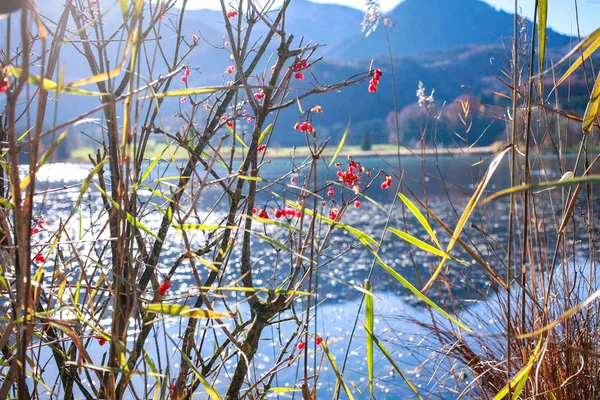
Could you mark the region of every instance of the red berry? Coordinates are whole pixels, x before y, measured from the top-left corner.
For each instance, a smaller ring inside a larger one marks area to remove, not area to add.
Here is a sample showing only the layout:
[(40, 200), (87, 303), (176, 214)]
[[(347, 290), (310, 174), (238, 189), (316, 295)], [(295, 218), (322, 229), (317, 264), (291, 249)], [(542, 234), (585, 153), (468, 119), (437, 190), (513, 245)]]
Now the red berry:
[(361, 206), (361, 202), (359, 201), (355, 201), (355, 202), (354, 204), (355, 208), (359, 208)]
[(260, 89), (259, 92), (255, 93), (254, 96), (256, 100), (260, 100), (264, 98), (265, 96), (265, 95), (262, 89)]
[(99, 335), (94, 335), (93, 337), (97, 339), (99, 343), (100, 346), (102, 346), (106, 343), (106, 339), (103, 337)]
[(185, 72), (185, 76), (189, 76), (191, 74), (191, 70), (190, 69), (186, 67)]
[(257, 209), (255, 208), (252, 209), (252, 214), (256, 214), (257, 213)]
[(327, 194), (327, 195), (331, 197), (332, 196), (334, 195), (334, 191), (333, 187), (329, 187)]
[(381, 69), (377, 68), (374, 72), (375, 76), (379, 77), (382, 76), (382, 72)]
[(186, 75), (182, 75), (181, 80), (184, 84), (185, 83), (187, 82), (187, 77)]
[(165, 296), (167, 290), (172, 286), (172, 282), (168, 279), (166, 279), (159, 287), (159, 292), (161, 296)]
[(370, 93), (374, 93), (377, 92), (377, 88), (376, 86), (371, 84), (371, 86), (370, 84), (368, 90)]
[(260, 152), (264, 151), (266, 149), (266, 145), (262, 144), (263, 145), (258, 146), (257, 151)]
[(265, 219), (269, 219), (269, 215), (268, 214), (265, 210), (261, 210), (258, 216), (261, 218)]
[(295, 214), (295, 210), (291, 209), (288, 209), (284, 212), (286, 212), (286, 216), (293, 217)]
[(301, 125), (299, 124), (301, 123), (297, 122), (296, 123), (294, 126), (294, 130), (299, 130)]
[(199, 38), (194, 34), (192, 37), (194, 42), (198, 42)]
[(251, 115), (250, 117), (247, 118), (247, 123), (252, 123), (254, 119)]
[(275, 214), (275, 218), (279, 219), (280, 218), (282, 217), (282, 211), (277, 211)]
[(175, 384), (173, 383), (171, 383), (169, 387), (169, 394), (170, 396), (173, 395), (175, 388)]
[(299, 80), (303, 80), (304, 79), (304, 75), (300, 72), (297, 72), (294, 76), (295, 78)]
[(306, 132), (309, 133), (314, 133), (315, 131), (312, 124), (311, 123), (307, 123), (307, 127)]
[(308, 123), (305, 121), (306, 122), (302, 122), (302, 124), (301, 124), (299, 129), (303, 132), (307, 131), (308, 127)]
[(321, 345), (322, 343), (322, 339), (321, 337), (317, 337), (315, 340), (315, 344), (317, 345)]
[(34, 260), (39, 263), (44, 263), (46, 260), (44, 255), (40, 253), (35, 257), (35, 259)]
[(8, 91), (10, 87), (10, 81), (7, 79), (0, 79), (0, 93), (4, 93)]
[(300, 350), (300, 351), (304, 349), (306, 346), (307, 345), (303, 342), (299, 343), (297, 346), (298, 350)]
[(40, 230), (36, 227), (30, 230), (30, 235), (36, 234), (40, 232)]
[(295, 215), (297, 218), (301, 218), (303, 214), (302, 213), (301, 211), (296, 211)]

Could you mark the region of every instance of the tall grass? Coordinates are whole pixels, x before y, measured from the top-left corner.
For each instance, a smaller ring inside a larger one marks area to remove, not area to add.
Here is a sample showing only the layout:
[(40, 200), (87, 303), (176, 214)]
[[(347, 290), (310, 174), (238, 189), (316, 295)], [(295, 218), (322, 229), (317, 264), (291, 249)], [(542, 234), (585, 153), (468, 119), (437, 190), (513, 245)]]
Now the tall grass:
[[(369, 81), (379, 75), (376, 66), (334, 84), (305, 86), (296, 73), (311, 74), (319, 46), (296, 39), (284, 26), (290, 0), (277, 8), (247, 0), (220, 4), (226, 35), (222, 49), (228, 56), (226, 77), (207, 86), (194, 85), (199, 66), (186, 64), (204, 38), (183, 36), (187, 0), (177, 12), (174, 0), (105, 1), (69, 0), (56, 21), (39, 14), (34, 1), (8, 23), (2, 76), (10, 84), (0, 126), (0, 138), (7, 148), (2, 160), (0, 289), (4, 301), (0, 322), (1, 398), (190, 398), (197, 396), (219, 399), (286, 397), (315, 398), (327, 375), (333, 377), (333, 397), (376, 397), (376, 362), (383, 360), (415, 399), (428, 397), (414, 380), (418, 376), (399, 361), (393, 339), (376, 328), (377, 308), (386, 285), (373, 274), (378, 270), (425, 308), (428, 317), (414, 322), (428, 332), (427, 347), (433, 351), (416, 370), (430, 369), (443, 395), (490, 398), (592, 398), (598, 396), (598, 293), (594, 185), (600, 178), (592, 173), (597, 159), (587, 147), (600, 102), (598, 80), (591, 89), (587, 112), (579, 118), (549, 105), (550, 94), (589, 57), (600, 41), (597, 31), (574, 48), (572, 67), (550, 89), (544, 62), (547, 2), (537, 1), (533, 36), (540, 46), (520, 40), (517, 18), (507, 91), (512, 98), (505, 145), (489, 159), (472, 163), (473, 188), (461, 202), (448, 195), (451, 218), (433, 211), (427, 189), (427, 163), (440, 163), (436, 146), (431, 160), (425, 157), (439, 127), (432, 112), (422, 126), (421, 150), (423, 191), (415, 196), (404, 175), (400, 140), (396, 147), (398, 165), (367, 169), (343, 147), (350, 123), (340, 143), (331, 145), (318, 132), (319, 119), (328, 118), (313, 96)], [(344, 357), (335, 357), (341, 347), (322, 328), (323, 280), (346, 256), (359, 247), (372, 261), (365, 282), (342, 282), (362, 296)], [(92, 125), (100, 134), (85, 178), (73, 187), (45, 188), (37, 177), (61, 143)], [(285, 108), (299, 108), (297, 134), (304, 135), (308, 154), (290, 156), (290, 172), (268, 178), (271, 138), (295, 129), (278, 125), (279, 114)], [(475, 318), (456, 301), (454, 275), (474, 269), (487, 278), (491, 288), (483, 305), (494, 324)], [(542, 143), (532, 132), (536, 123), (551, 140), (564, 180), (537, 183), (531, 171), (547, 172)], [(87, 112), (59, 122), (55, 108), (66, 95), (100, 99)], [(375, 235), (353, 226), (350, 214), (363, 203), (384, 217), (383, 229)], [(575, 164), (566, 163), (567, 136), (553, 120), (560, 116), (583, 123)], [(347, 377), (349, 354), (358, 341), (366, 350), (366, 383), (358, 384)], [(410, 279), (393, 265), (384, 245), (390, 240), (408, 252), (417, 279)], [(57, 219), (42, 198), (63, 190), (73, 198), (67, 212)], [(491, 183), (507, 158), (511, 164), (511, 186), (504, 191), (493, 190)], [(273, 342), (273, 353), (265, 370), (256, 357), (266, 339)], [(73, 62), (86, 63), (92, 74), (72, 80), (67, 70)], [(492, 234), (497, 213), (508, 214), (508, 234)], [(382, 190), (394, 191), (391, 204), (378, 204), (372, 193)], [(468, 135), (471, 104), (464, 101), (461, 116)], [(279, 372), (295, 369), (295, 382), (279, 382)], [(80, 58), (63, 62), (65, 48), (74, 48)], [(270, 269), (260, 267), (266, 251), (274, 255)], [(173, 34), (177, 45), (166, 47), (159, 37)], [(179, 112), (169, 124), (169, 112), (179, 101)], [(193, 284), (174, 281), (184, 273)], [(50, 136), (53, 144), (45, 149), (40, 142)], [(166, 145), (156, 154), (157, 136)], [(14, 37), (13, 23), (20, 26), (18, 38)], [(518, 57), (526, 49), (530, 59)], [(25, 153), (28, 169), (21, 165)], [(430, 266), (423, 275), (422, 262)]]

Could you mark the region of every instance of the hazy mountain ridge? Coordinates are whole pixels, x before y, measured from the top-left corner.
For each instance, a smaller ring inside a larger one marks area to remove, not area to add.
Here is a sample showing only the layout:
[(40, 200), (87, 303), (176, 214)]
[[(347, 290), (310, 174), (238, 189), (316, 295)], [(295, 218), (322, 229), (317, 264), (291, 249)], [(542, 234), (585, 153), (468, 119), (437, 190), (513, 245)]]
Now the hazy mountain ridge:
[[(428, 90), (435, 89), (436, 102), (441, 105), (467, 94), (473, 98), (488, 96), (491, 91), (505, 89), (493, 75), (509, 65), (510, 43), (512, 33), (513, 15), (498, 10), (479, 0), (406, 0), (388, 14), (398, 29), (389, 29), (395, 70), (398, 112), (416, 103), (415, 92), (419, 81), (423, 81)], [(385, 70), (377, 94), (367, 93), (367, 84), (342, 89), (339, 93), (326, 94), (315, 98), (326, 112), (314, 122), (323, 136), (332, 136), (332, 141), (341, 134), (348, 120), (352, 120), (352, 135), (348, 143), (358, 143), (362, 134), (369, 129), (376, 143), (388, 141), (388, 120), (393, 113), (394, 107), (387, 44), (383, 25), (367, 38), (360, 32), (363, 13), (349, 7), (315, 3), (305, 0), (292, 0), (286, 20), (286, 32), (294, 35), (296, 43), (309, 41), (325, 45), (315, 54), (325, 58), (310, 69), (322, 84), (331, 84), (368, 69), (372, 58), (374, 65)], [(230, 77), (224, 72), (230, 60), (225, 44), (226, 40), (222, 12), (207, 10), (189, 10), (185, 12), (182, 37), (188, 44), (192, 44), (192, 34), (201, 38), (183, 62), (194, 70), (188, 84), (194, 86), (226, 84)], [(159, 29), (149, 36), (155, 37), (144, 44), (144, 51), (150, 54), (156, 50), (158, 39), (169, 63), (177, 34), (171, 27), (178, 17), (177, 10), (170, 10)], [(58, 109), (59, 119), (65, 120), (89, 109), (91, 103), (99, 100), (87, 98), (83, 102), (77, 96), (61, 96)], [(66, 66), (68, 80), (92, 75), (86, 63), (65, 62), (80, 56), (74, 48), (66, 46), (62, 59)], [(548, 59), (559, 57), (572, 38), (549, 30), (548, 35)], [(273, 143), (285, 146), (306, 144), (302, 135), (288, 135), (283, 133), (273, 138)], [(298, 119), (297, 108), (282, 112), (279, 121), (283, 132)], [(123, 21), (119, 9), (113, 9), (104, 19), (105, 29), (109, 31)], [(169, 99), (161, 107), (174, 115), (180, 110), (179, 99)], [(151, 79), (167, 72), (167, 66), (160, 56)], [(307, 73), (307, 79), (293, 83), (306, 89), (315, 83)], [(498, 131), (492, 131), (481, 143), (488, 143), (496, 139)], [(267, 33), (264, 27), (253, 31), (253, 38), (259, 38)], [(259, 66), (257, 73), (270, 72), (266, 62)], [(171, 88), (184, 87), (176, 77)], [(441, 136), (440, 140), (452, 145), (452, 139)], [(57, 10), (53, 9), (50, 14), (56, 18)], [(406, 141), (415, 139), (405, 134)], [(39, 3), (43, 14), (45, 4)], [(275, 52), (276, 42), (269, 50)], [(163, 121), (171, 121), (166, 115)]]
[[(406, 0), (386, 15), (394, 25), (388, 28), (392, 54), (397, 55), (414, 55), (425, 52), (445, 50), (458, 46), (478, 44), (483, 45), (497, 45), (503, 42), (510, 46), (510, 41), (513, 36), (513, 15), (496, 9), (480, 0)], [(383, 56), (388, 54), (385, 27), (381, 27), (368, 37), (358, 32), (351, 38), (336, 47), (330, 56), (343, 60), (350, 60), (358, 58)], [(569, 44), (570, 38), (550, 29), (547, 33), (548, 43), (555, 48)], [(531, 32), (531, 21), (526, 21), (527, 30)]]

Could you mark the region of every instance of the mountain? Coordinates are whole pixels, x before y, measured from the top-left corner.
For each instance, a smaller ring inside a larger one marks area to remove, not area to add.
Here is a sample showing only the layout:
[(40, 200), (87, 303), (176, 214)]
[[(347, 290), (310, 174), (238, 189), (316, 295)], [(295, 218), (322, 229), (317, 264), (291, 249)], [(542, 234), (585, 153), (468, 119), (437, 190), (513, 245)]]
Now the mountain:
[[(363, 18), (363, 13), (353, 8), (341, 5), (313, 3), (307, 0), (292, 0), (288, 8), (285, 21), (286, 32), (294, 35), (296, 45), (302, 38), (304, 43), (310, 42), (326, 45), (325, 52), (351, 37), (360, 30), (360, 25)], [(186, 10), (186, 18), (196, 21), (200, 21), (214, 29), (224, 33), (223, 14), (219, 11), (200, 9), (202, 10)], [(253, 28), (258, 35), (263, 35), (268, 32), (268, 28), (260, 23)], [(268, 15), (271, 19), (275, 18), (275, 11)]]
[[(392, 86), (390, 62), (384, 28), (380, 27), (367, 39), (361, 31), (362, 12), (348, 7), (313, 3), (307, 0), (292, 0), (285, 22), (286, 32), (293, 34), (296, 42), (323, 44), (311, 57), (311, 61), (324, 57), (312, 66), (304, 81), (293, 81), (297, 89), (287, 95), (292, 96), (317, 84), (332, 84), (368, 70), (373, 58), (375, 68), (381, 68), (384, 73), (377, 93), (368, 93), (366, 83), (313, 97), (310, 104), (302, 104), (305, 109), (317, 103), (322, 106), (325, 114), (316, 116), (314, 123), (322, 138), (330, 137), (334, 144), (341, 136), (348, 121), (352, 121), (348, 144), (358, 144), (363, 133), (369, 131), (375, 143), (387, 142), (394, 124), (394, 98), (396, 102), (406, 143), (410, 143), (419, 137), (418, 122), (422, 112), (416, 105), (415, 91), (420, 80), (428, 90), (435, 89), (436, 106), (445, 113), (442, 121), (450, 120), (447, 112), (461, 109), (452, 106), (456, 99), (486, 100), (504, 107), (502, 98), (492, 93), (506, 91), (506, 87), (493, 74), (500, 76), (508, 69), (513, 21), (512, 15), (495, 9), (480, 0), (406, 0), (388, 15), (397, 27), (389, 30), (393, 56), (392, 60), (396, 79), (395, 93)], [(192, 70), (188, 83), (191, 87), (225, 85), (230, 78), (224, 71), (230, 63), (222, 13), (205, 10), (188, 10), (184, 15), (182, 37), (187, 44), (193, 45), (193, 34), (200, 38), (194, 47), (184, 46), (178, 54)], [(158, 54), (151, 70), (139, 72), (144, 79), (152, 80), (167, 73), (175, 53), (176, 32), (171, 28), (178, 22), (178, 10), (172, 9), (142, 47), (145, 54)], [(305, 138), (290, 129), (299, 118), (297, 106), (282, 111), (271, 145), (305, 145)], [(66, 82), (90, 76), (91, 70), (79, 52), (80, 42), (64, 44), (60, 64), (66, 67)], [(98, 105), (98, 98), (63, 95), (57, 103), (57, 121), (65, 121)], [(187, 109), (176, 97), (163, 102), (160, 120), (171, 129), (177, 130), (181, 124), (179, 115)], [(564, 54), (563, 48), (571, 39), (550, 30), (548, 34), (548, 60), (557, 58)], [(109, 36), (123, 21), (118, 6), (103, 13), (103, 28)], [(251, 84), (261, 83), (260, 74), (268, 75), (274, 58), (266, 57), (249, 80)], [(505, 129), (501, 122), (488, 129), (479, 144), (489, 143), (497, 139)], [(440, 129), (437, 142), (453, 145), (457, 138), (451, 131)], [(41, 11), (57, 19), (61, 9), (39, 1)], [(259, 41), (268, 31), (258, 24), (252, 32), (251, 44)], [(585, 107), (587, 94), (585, 80), (581, 80), (582, 95), (577, 101)], [(122, 48), (119, 41), (107, 45), (108, 54)], [(176, 89), (185, 87), (177, 76), (169, 88)], [(276, 55), (277, 39), (267, 52)], [(12, 24), (13, 37), (18, 37), (18, 24)], [(0, 21), (0, 32), (5, 30), (6, 21)], [(199, 114), (195, 116), (200, 124), (205, 115)], [(523, 26), (531, 28), (531, 22), (523, 22)], [(72, 20), (69, 24), (70, 32), (74, 32)]]
[[(445, 50), (458, 46), (479, 44), (486, 45), (503, 43), (510, 47), (510, 41), (513, 36), (513, 15), (496, 9), (480, 0), (405, 0), (386, 16), (393, 25), (388, 28), (392, 54), (396, 56), (411, 55), (427, 52)], [(381, 23), (379, 28), (368, 37), (358, 32), (352, 37), (341, 43), (332, 51), (331, 56), (340, 60), (352, 60), (360, 58), (372, 58), (388, 55), (388, 47), (385, 30)], [(547, 36), (548, 43), (555, 47), (561, 47), (569, 44), (571, 38), (548, 29)], [(524, 22), (530, 33), (531, 21)]]

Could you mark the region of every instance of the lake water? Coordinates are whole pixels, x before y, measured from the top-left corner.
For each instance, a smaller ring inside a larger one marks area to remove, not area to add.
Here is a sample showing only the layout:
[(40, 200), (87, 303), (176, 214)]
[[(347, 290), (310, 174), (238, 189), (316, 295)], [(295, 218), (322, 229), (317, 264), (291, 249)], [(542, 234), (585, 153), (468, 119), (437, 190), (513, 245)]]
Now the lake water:
[[(413, 321), (431, 322), (431, 314), (418, 299), (376, 265), (371, 279), (375, 295), (375, 332), (392, 354), (398, 365), (423, 394), (431, 393), (435, 398), (452, 398), (456, 396), (448, 387), (457, 387), (457, 383), (448, 373), (448, 366), (427, 361), (438, 356), (439, 343)], [(364, 315), (357, 310), (363, 294), (351, 285), (363, 285), (374, 259), (347, 233), (336, 230), (331, 238), (330, 257), (342, 255), (318, 271), (318, 311), (308, 331), (324, 337), (341, 368), (356, 317), (364, 322)], [(411, 197), (406, 189), (413, 191), (452, 228), (489, 163), (475, 158), (443, 156), (426, 158), (424, 162), (413, 155), (402, 159), (403, 192)], [(37, 237), (39, 248), (44, 249), (51, 235), (68, 216), (80, 192), (80, 184), (91, 169), (85, 164), (50, 164), (38, 173), (36, 208), (49, 228)], [(479, 331), (502, 330), (484, 304), (492, 288), (489, 277), (479, 266), (449, 263), (448, 280), (452, 285), (456, 313), (463, 322)], [(383, 192), (377, 184), (366, 194), (393, 214), (389, 225), (425, 240), (427, 235), (414, 218), (397, 201), (393, 209), (398, 178), (396, 157), (356, 159), (367, 169), (382, 170), (395, 176), (392, 188)], [(379, 252), (385, 262), (418, 287), (419, 279), (427, 281), (438, 259), (417, 249), (410, 250), (406, 243), (388, 233)], [(83, 254), (93, 253), (94, 247), (89, 241), (98, 236), (108, 240), (108, 233), (99, 233), (102, 203), (98, 193), (91, 191), (84, 198), (80, 209), (65, 227), (71, 239), (82, 241), (76, 248)], [(163, 365), (169, 364), (171, 376), (176, 376), (180, 361), (174, 348), (187, 323), (186, 319), (169, 318), (156, 325), (158, 340), (148, 342), (148, 352)], [(365, 334), (359, 322), (350, 346), (344, 376), (356, 398), (368, 396), (367, 366), (365, 360)], [(254, 379), (272, 368), (280, 348), (296, 328), (294, 321), (265, 329), (259, 351), (255, 358)], [(499, 244), (506, 244), (508, 217), (507, 199), (495, 202), (477, 211), (470, 220), (476, 228), (495, 238)], [(412, 398), (412, 393), (376, 348), (375, 395), (379, 399)], [(344, 222), (362, 230), (378, 240), (384, 230), (388, 215), (365, 198), (360, 209), (351, 208), (344, 216)], [(254, 284), (268, 287), (278, 274), (273, 267), (276, 263), (276, 252), (264, 241), (254, 237), (253, 246), (255, 251), (253, 261)], [(167, 301), (193, 305), (194, 297), (189, 295), (196, 283), (190, 265), (184, 264), (176, 271)], [(316, 348), (316, 366), (322, 365), (318, 386), (318, 399), (331, 398), (335, 385), (335, 375), (320, 349)], [(537, 158), (533, 168), (534, 180), (558, 180), (563, 173), (555, 156)], [(183, 238), (173, 230), (165, 244), (159, 271), (164, 274), (185, 248)], [(272, 387), (295, 388), (303, 379), (303, 362), (301, 358), (277, 374)], [(277, 159), (262, 167), (261, 177), (267, 181), (291, 172), (302, 163), (294, 166), (289, 160)], [(508, 156), (492, 179), (487, 191), (494, 192), (508, 186), (510, 181)], [(197, 214), (207, 213), (222, 191), (211, 186), (202, 195)], [(261, 207), (279, 207), (270, 195), (274, 191), (284, 195), (290, 189), (276, 184), (257, 197)], [(163, 216), (155, 208), (140, 209), (143, 224), (155, 230)], [(488, 245), (485, 238), (471, 226), (465, 232), (472, 247), (485, 253)], [(235, 258), (240, 256), (240, 248), (235, 248), (223, 285), (239, 280), (236, 269), (239, 265)], [(160, 163), (147, 180), (178, 175), (174, 166)], [(207, 232), (196, 231), (188, 235), (194, 249), (205, 244)], [(221, 204), (203, 223), (218, 224), (225, 214), (225, 204)], [(239, 302), (239, 311), (245, 316), (244, 294), (227, 293), (230, 303)], [(99, 363), (109, 346), (101, 347), (91, 344), (90, 351), (93, 359)], [(327, 171), (324, 165), (318, 170), (321, 180), (337, 180), (334, 169)], [(300, 393), (271, 392), (269, 398), (302, 398)], [(66, 272), (71, 282), (78, 278), (79, 268), (74, 264)], [(448, 241), (448, 235), (432, 222), (443, 247)], [(220, 392), (225, 392), (227, 376), (224, 372), (215, 386)], [(277, 227), (269, 227), (266, 233), (276, 238), (284, 233)], [(217, 328), (206, 337), (223, 340), (224, 334)], [(434, 301), (448, 300), (433, 289), (429, 294)], [(91, 262), (85, 271), (90, 275), (98, 274), (98, 267)], [(468, 255), (456, 248), (452, 255), (469, 261)], [(234, 357), (225, 364), (231, 373), (237, 361)], [(211, 353), (211, 338), (201, 352), (207, 355)], [(143, 381), (136, 382), (137, 394), (144, 393)], [(110, 328), (110, 313), (99, 324)], [(300, 172), (293, 175), (300, 184), (304, 174)], [(309, 376), (313, 374), (314, 359), (310, 360)], [(574, 158), (566, 159), (566, 167), (572, 167)], [(448, 325), (438, 314), (437, 320), (443, 327)], [(164, 191), (169, 180), (157, 184)], [(499, 271), (503, 271), (503, 265), (491, 265)]]

